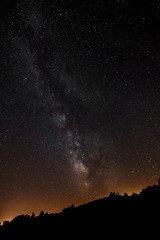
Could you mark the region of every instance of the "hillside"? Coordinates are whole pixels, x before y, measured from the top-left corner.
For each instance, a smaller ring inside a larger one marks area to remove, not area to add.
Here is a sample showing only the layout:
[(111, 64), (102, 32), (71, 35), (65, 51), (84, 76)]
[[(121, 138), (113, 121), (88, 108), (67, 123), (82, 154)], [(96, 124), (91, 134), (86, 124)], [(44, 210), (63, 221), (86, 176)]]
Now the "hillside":
[(121, 197), (119, 194), (111, 193), (109, 197), (101, 199), (76, 207), (72, 206), (64, 210), (60, 213), (50, 214), (42, 212), (39, 216), (20, 215), (15, 218), (8, 224), (0, 228), (0, 236), (5, 235), (28, 236), (29, 239), (32, 236), (54, 236), (57, 240), (57, 236), (61, 238), (65, 236), (70, 238), (81, 237), (89, 235), (89, 236), (102, 235), (105, 240), (108, 235), (119, 236), (121, 235), (126, 236), (138, 236), (142, 234), (145, 235), (157, 233), (159, 228), (160, 204), (160, 185), (154, 185), (146, 188), (139, 194), (132, 194), (132, 196), (125, 195)]

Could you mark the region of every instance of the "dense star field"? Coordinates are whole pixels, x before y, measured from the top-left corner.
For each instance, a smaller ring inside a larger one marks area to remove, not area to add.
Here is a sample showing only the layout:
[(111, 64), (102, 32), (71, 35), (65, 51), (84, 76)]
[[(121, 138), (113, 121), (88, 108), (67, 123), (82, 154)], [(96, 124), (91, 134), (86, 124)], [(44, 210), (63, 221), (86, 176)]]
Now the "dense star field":
[(18, 214), (35, 212), (37, 215), (42, 210), (46, 212), (60, 212), (63, 208), (73, 204), (77, 205), (106, 196), (112, 191), (123, 193), (139, 192), (142, 188), (155, 183), (160, 175), (160, 5), (159, 1), (111, 0), (80, 0), (59, 0), (47, 1), (39, 0), (17, 1), (5, 0), (0, 3), (0, 146), (0, 221), (10, 220)]

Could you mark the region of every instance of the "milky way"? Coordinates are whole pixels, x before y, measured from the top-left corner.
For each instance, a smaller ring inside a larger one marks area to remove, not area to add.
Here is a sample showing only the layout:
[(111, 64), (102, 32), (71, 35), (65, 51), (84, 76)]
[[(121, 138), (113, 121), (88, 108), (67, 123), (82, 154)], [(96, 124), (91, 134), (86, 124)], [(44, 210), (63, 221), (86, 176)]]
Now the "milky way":
[(40, 212), (42, 210), (51, 212), (58, 211), (73, 203), (78, 205), (107, 195), (111, 191), (128, 192), (139, 191), (148, 184), (155, 183), (159, 177), (160, 133), (160, 112), (159, 108), (160, 84), (159, 77), (160, 49), (159, 44), (160, 40), (159, 19), (160, 8), (158, 4), (152, 1), (145, 1), (139, 2), (122, 0), (116, 1), (54, 1), (50, 2), (40, 1), (10, 1), (4, 0), (1, 4), (1, 54), (0, 58), (1, 62), (0, 113), (0, 145), (1, 149), (0, 166), (0, 191), (1, 195), (0, 204), (0, 219), (11, 218), (20, 213)]

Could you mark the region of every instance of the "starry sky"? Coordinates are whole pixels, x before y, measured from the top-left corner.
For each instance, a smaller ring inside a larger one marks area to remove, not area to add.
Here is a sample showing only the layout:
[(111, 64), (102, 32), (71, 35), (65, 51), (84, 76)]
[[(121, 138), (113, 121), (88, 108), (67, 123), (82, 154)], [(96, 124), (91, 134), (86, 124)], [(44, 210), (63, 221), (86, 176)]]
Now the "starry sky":
[(51, 1), (35, 0), (5, 0), (0, 3), (0, 130), (0, 221), (11, 219), (20, 214), (30, 214), (34, 211), (37, 215), (42, 209), (46, 212), (58, 212), (72, 204), (77, 205), (103, 197), (108, 196), (111, 191), (123, 193), (139, 192), (144, 187), (156, 183), (160, 175), (160, 2), (151, 0), (94, 0), (55, 0)]

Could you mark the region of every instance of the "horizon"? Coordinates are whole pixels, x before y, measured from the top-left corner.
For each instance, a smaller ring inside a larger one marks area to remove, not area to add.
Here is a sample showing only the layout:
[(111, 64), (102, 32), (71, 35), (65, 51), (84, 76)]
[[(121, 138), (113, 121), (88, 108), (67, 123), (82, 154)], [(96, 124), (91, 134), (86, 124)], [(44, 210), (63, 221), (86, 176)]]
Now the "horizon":
[(131, 196), (134, 194), (138, 194), (138, 195), (143, 191), (141, 190), (148, 188), (146, 187), (158, 186), (159, 184), (157, 179), (157, 185), (155, 182), (153, 185), (149, 185), (144, 187), (139, 191), (127, 192), (120, 193), (116, 191), (112, 191), (106, 196), (104, 196), (100, 198), (94, 199), (91, 201), (84, 202), (77, 205), (73, 203), (72, 203), (69, 205), (68, 205), (57, 211), (51, 211), (53, 210), (48, 211), (44, 211), (44, 209), (40, 209), (39, 211), (22, 212), (17, 215), (14, 216), (7, 219), (7, 218), (4, 219), (0, 221), (0, 226), (3, 226), (4, 222), (8, 221), (10, 222), (15, 218), (22, 215), (29, 215), (31, 217), (34, 212), (36, 218), (37, 217), (38, 217), (43, 210), (44, 214), (57, 214), (61, 213), (64, 209), (71, 207), (73, 204), (76, 207), (82, 206), (89, 203), (102, 199), (107, 198), (109, 197), (111, 193), (115, 193), (116, 195), (123, 196), (126, 194), (130, 197)]

